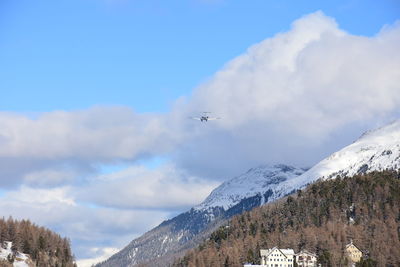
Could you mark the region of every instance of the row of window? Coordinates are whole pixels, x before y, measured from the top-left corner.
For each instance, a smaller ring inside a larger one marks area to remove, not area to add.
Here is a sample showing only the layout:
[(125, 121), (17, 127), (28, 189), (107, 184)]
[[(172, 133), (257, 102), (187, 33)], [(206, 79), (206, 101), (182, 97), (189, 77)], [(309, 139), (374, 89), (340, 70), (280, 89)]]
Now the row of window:
[[(267, 258), (267, 261), (279, 261), (279, 259), (273, 258)], [(287, 261), (289, 261), (290, 262), (294, 260), (290, 259), (287, 259)], [(281, 261), (285, 261), (285, 259), (281, 259)]]

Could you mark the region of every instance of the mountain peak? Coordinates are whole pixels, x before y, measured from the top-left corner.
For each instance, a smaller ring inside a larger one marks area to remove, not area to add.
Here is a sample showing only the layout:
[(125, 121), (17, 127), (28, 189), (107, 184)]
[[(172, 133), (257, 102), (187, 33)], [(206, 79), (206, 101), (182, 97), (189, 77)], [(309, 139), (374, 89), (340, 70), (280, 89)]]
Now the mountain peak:
[(264, 195), (269, 190), (271, 190), (278, 184), (300, 175), (304, 173), (304, 169), (282, 164), (277, 164), (271, 165), (265, 164), (248, 170), (247, 172), (223, 183), (210, 194), (203, 203), (195, 207), (195, 209), (202, 210), (208, 209), (216, 207), (221, 207), (226, 210), (240, 202), (243, 199), (257, 195)]
[(389, 137), (387, 138), (394, 136), (398, 141), (400, 137), (400, 119), (397, 119), (386, 125), (375, 129), (369, 130), (363, 133), (355, 142), (366, 140), (373, 138), (378, 138), (384, 136)]
[(312, 182), (319, 178), (327, 179), (339, 176), (352, 176), (358, 174), (389, 169), (400, 170), (400, 120), (397, 120), (387, 125), (367, 132), (360, 136), (360, 138), (350, 145), (332, 154), (317, 164), (308, 171), (296, 179), (296, 185), (306, 182)]

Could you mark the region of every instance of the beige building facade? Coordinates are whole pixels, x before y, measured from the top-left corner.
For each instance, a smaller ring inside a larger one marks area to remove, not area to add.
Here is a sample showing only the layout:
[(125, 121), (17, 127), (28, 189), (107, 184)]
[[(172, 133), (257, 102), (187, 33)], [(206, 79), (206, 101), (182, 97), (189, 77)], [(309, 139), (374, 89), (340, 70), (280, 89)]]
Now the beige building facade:
[(348, 258), (351, 263), (356, 263), (360, 261), (363, 255), (361, 250), (355, 246), (351, 240), (349, 244), (346, 245), (345, 251)]
[(293, 267), (294, 265), (294, 256), (295, 254), (293, 249), (280, 249), (276, 247), (272, 248), (273, 249), (260, 250), (261, 258), (261, 265), (268, 267)]

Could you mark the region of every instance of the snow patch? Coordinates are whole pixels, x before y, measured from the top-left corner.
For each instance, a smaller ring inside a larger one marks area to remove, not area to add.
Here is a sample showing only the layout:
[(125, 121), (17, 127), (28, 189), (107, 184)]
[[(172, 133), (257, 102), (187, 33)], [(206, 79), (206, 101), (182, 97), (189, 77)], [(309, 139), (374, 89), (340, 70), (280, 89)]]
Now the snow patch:
[(13, 267), (29, 267), (28, 263), (26, 262), (30, 259), (28, 255), (17, 251), (17, 252), (14, 253), (12, 250), (12, 242), (8, 241), (4, 241), (3, 243), (4, 244), (0, 246), (0, 259), (4, 260), (8, 260), (8, 257), (15, 257), (13, 264)]

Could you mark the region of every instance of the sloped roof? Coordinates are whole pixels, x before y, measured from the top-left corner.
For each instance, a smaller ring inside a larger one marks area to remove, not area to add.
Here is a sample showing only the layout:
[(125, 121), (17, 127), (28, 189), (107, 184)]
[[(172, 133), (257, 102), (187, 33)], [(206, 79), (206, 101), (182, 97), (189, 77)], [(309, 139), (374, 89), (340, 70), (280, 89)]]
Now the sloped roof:
[(352, 239), (349, 244), (346, 245), (346, 249), (350, 247), (354, 247), (360, 251), (361, 252), (362, 252), (360, 248), (359, 248), (353, 244)]
[(273, 253), (273, 252), (277, 250), (281, 253), (287, 258), (287, 256), (295, 254), (293, 249), (288, 249), (290, 248), (284, 249), (280, 249), (277, 247), (275, 247), (271, 249), (261, 249), (260, 252), (261, 256), (268, 256)]
[(296, 255), (296, 256), (301, 254), (305, 254), (315, 257), (316, 257), (318, 256), (314, 253), (310, 252), (307, 250), (302, 250), (294, 255)]

